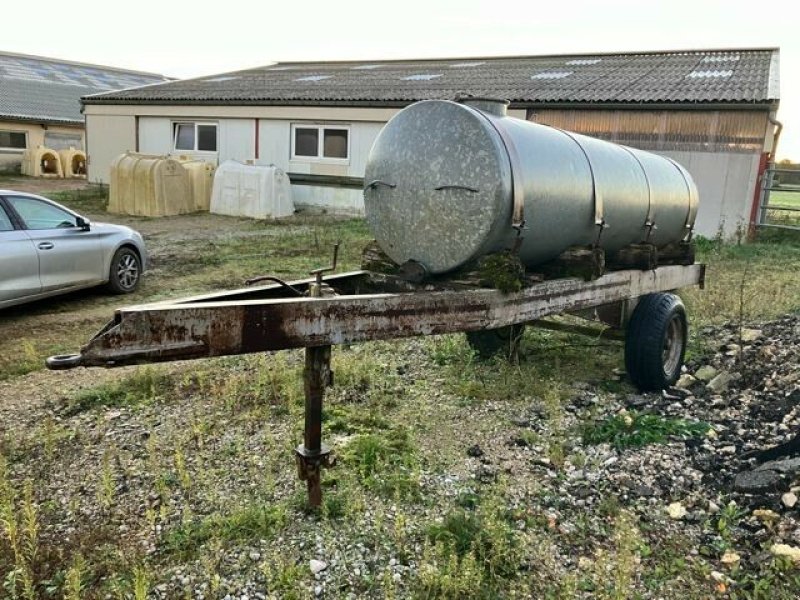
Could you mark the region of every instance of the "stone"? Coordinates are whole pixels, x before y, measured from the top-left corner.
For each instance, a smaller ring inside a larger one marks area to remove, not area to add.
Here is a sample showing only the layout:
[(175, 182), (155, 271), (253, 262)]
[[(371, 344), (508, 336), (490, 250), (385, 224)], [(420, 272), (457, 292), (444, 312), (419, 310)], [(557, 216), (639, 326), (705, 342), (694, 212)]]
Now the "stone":
[(666, 509), (669, 517), (674, 520), (681, 520), (686, 516), (687, 512), (684, 506), (679, 502), (675, 502), (668, 505), (667, 509)]
[(740, 562), (741, 557), (737, 553), (728, 551), (728, 552), (724, 553), (720, 560), (721, 563), (730, 566), (734, 566)]
[(741, 492), (750, 493), (757, 493), (773, 491), (780, 482), (781, 479), (779, 474), (773, 471), (761, 470), (756, 470), (752, 471), (747, 471), (737, 474), (734, 483), (734, 489)]
[(783, 556), (787, 557), (796, 562), (800, 562), (800, 548), (793, 546), (785, 544), (774, 544), (770, 549), (771, 553), (776, 556)]
[(321, 595), (323, 591), (323, 587), (321, 585), (317, 585), (316, 587), (315, 585), (314, 592), (315, 596), (319, 596)]
[(713, 392), (718, 393), (725, 391), (729, 386), (733, 379), (733, 375), (723, 370), (707, 383), (707, 388)]
[(797, 495), (792, 492), (788, 492), (781, 495), (781, 500), (784, 506), (788, 508), (792, 508), (796, 505), (798, 500)]
[(471, 457), (481, 457), (485, 454), (478, 444), (470, 446), (467, 450), (467, 455)]
[(684, 373), (676, 382), (676, 387), (684, 389), (690, 389), (693, 385), (697, 383), (697, 378), (688, 373)]
[(705, 382), (710, 382), (713, 378), (717, 376), (718, 372), (715, 368), (709, 365), (705, 365), (696, 371), (695, 374), (696, 379)]
[(719, 512), (720, 508), (715, 502), (709, 500), (707, 509), (710, 514), (716, 514)]
[(765, 523), (771, 523), (776, 521), (780, 519), (780, 515), (777, 513), (769, 509), (757, 509), (753, 511), (753, 515), (761, 521)]
[(783, 474), (791, 475), (796, 473), (800, 473), (800, 458), (787, 458), (789, 459), (784, 459), (767, 462), (758, 467), (757, 471), (772, 471)]
[(328, 566), (326, 562), (314, 559), (311, 559), (309, 562), (310, 569), (312, 573), (316, 575), (316, 574), (320, 573), (325, 570)]
[(260, 553), (255, 551), (251, 551), (249, 554), (249, 558), (253, 561), (259, 561), (261, 557)]
[(740, 335), (741, 342), (750, 343), (760, 338), (762, 334), (762, 330), (757, 329), (742, 328)]

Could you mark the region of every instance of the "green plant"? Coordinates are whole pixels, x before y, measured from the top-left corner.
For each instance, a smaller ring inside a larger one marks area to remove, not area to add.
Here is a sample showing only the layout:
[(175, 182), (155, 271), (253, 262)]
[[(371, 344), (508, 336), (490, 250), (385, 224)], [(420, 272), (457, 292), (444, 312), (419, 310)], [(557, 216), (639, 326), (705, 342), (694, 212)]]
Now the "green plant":
[(608, 443), (618, 449), (641, 446), (656, 443), (665, 443), (669, 437), (691, 438), (704, 436), (711, 426), (702, 422), (694, 422), (646, 413), (626, 412), (611, 417), (599, 422), (593, 422), (585, 425), (583, 429), (583, 440), (585, 444)]
[(148, 594), (151, 586), (150, 575), (147, 569), (144, 566), (140, 565), (134, 568), (133, 573), (133, 592), (134, 600), (146, 600)]
[(116, 490), (116, 479), (111, 462), (112, 462), (111, 451), (106, 451), (103, 455), (99, 482), (97, 490), (97, 496), (99, 501), (105, 508), (109, 508), (113, 504)]
[(64, 600), (82, 600), (84, 588), (84, 577), (87, 570), (87, 565), (85, 559), (81, 554), (77, 554), (73, 559), (65, 577), (64, 588)]

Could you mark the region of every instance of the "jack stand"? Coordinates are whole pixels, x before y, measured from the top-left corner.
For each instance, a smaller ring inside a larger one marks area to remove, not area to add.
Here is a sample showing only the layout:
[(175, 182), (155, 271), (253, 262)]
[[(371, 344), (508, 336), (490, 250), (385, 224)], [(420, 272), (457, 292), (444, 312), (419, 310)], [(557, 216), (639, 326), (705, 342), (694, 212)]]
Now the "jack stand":
[(296, 458), (299, 478), (307, 482), (309, 504), (314, 507), (320, 507), (322, 497), (320, 475), (320, 468), (329, 466), (330, 449), (321, 443), (322, 407), (325, 387), (332, 384), (332, 373), (330, 369), (331, 345), (306, 348), (304, 378), (305, 386), (305, 420), (304, 443), (296, 447)]
[[(330, 467), (330, 449), (321, 443), (322, 417), (322, 410), (325, 388), (333, 384), (333, 374), (331, 370), (331, 344), (317, 347), (306, 347), (305, 354), (304, 385), (305, 407), (304, 443), (298, 446), (295, 451), (299, 478), (307, 482), (308, 500), (311, 507), (320, 507), (322, 499), (320, 467)], [(315, 282), (309, 285), (309, 297), (318, 298), (328, 295), (330, 289), (323, 282), (323, 274), (336, 270), (339, 245), (338, 241), (334, 246), (332, 266), (316, 269), (310, 273), (315, 276)]]

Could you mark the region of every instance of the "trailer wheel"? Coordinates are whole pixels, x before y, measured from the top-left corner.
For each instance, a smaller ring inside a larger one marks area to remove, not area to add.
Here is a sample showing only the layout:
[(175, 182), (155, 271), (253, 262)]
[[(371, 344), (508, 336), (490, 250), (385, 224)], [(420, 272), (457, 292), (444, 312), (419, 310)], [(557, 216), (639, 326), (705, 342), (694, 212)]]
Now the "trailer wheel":
[(688, 328), (685, 308), (681, 300), (677, 295), (669, 293), (653, 293), (641, 297), (631, 317), (626, 334), (625, 351), (625, 359), (626, 369), (631, 379), (640, 391), (657, 391), (673, 385), (678, 379), (683, 362), (688, 338)]
[(483, 359), (488, 359), (497, 354), (502, 353), (508, 357), (515, 356), (519, 346), (520, 341), (524, 332), (524, 324), (515, 325), (493, 329), (489, 329), (467, 332), (466, 337), (471, 348), (476, 351), (479, 357)]

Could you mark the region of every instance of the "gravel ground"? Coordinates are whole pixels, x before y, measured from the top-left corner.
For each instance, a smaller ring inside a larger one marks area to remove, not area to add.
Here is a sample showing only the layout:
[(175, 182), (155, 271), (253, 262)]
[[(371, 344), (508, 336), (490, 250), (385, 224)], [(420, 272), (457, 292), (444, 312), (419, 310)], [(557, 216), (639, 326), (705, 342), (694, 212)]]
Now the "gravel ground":
[[(789, 441), (800, 429), (800, 318), (793, 314), (768, 323), (710, 328), (699, 332), (713, 353), (689, 361), (679, 386), (662, 394), (639, 395), (613, 377), (601, 384), (577, 373), (564, 405), (555, 410), (532, 389), (521, 387), (519, 397), (471, 400), (451, 384), (455, 373), (467, 380), (480, 376), (480, 368), (461, 363), (459, 345), (445, 368), (438, 357), (448, 341), (426, 339), (362, 345), (336, 350), (334, 367), (340, 382), (327, 397), (326, 435), (341, 463), (325, 472), (326, 509), (320, 514), (308, 512), (289, 457), (301, 434), (300, 353), (172, 364), (165, 368), (90, 369), (67, 373), (36, 372), (0, 384), (0, 436), (12, 486), (31, 478), (40, 519), (39, 556), (42, 572), (53, 573), (55, 563), (67, 567), (76, 551), (88, 555), (95, 566), (88, 579), (92, 597), (114, 597), (135, 565), (147, 565), (149, 598), (395, 597), (438, 596), (420, 584), (432, 569), (430, 534), (457, 510), (488, 516), (500, 513), (521, 553), (514, 574), (501, 580), (496, 596), (541, 597), (556, 588), (566, 598), (570, 577), (581, 580), (572, 597), (603, 596), (587, 583), (604, 569), (631, 570), (630, 597), (660, 598), (717, 597), (750, 590), (775, 553), (800, 547), (800, 522), (795, 504), (800, 493), (800, 459), (790, 455), (762, 465), (746, 453)], [(410, 433), (414, 455), (391, 472), (409, 476), (411, 491), (380, 492), (346, 459), (354, 439), (364, 430), (383, 437), (401, 429)], [(667, 442), (627, 448), (584, 442), (586, 427), (615, 417), (632, 420), (645, 412), (704, 425), (700, 436), (668, 436)], [(126, 378), (138, 378), (136, 400), (81, 406), (75, 388), (100, 389)], [(618, 523), (624, 513), (634, 523), (637, 540), (629, 568), (621, 555)], [(265, 516), (228, 535), (229, 517), (255, 508)], [(335, 411), (344, 411), (350, 424), (335, 431)], [(363, 426), (364, 414), (380, 422)], [(790, 586), (787, 598), (800, 592)]]

